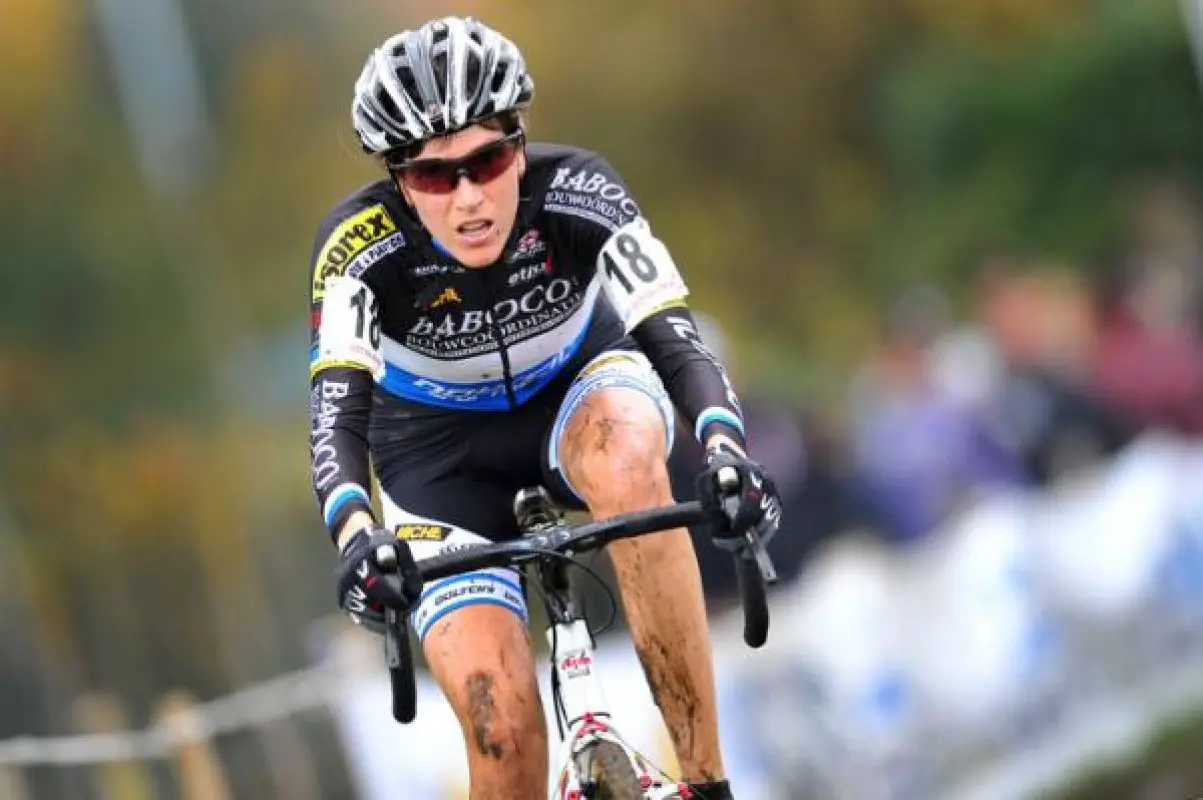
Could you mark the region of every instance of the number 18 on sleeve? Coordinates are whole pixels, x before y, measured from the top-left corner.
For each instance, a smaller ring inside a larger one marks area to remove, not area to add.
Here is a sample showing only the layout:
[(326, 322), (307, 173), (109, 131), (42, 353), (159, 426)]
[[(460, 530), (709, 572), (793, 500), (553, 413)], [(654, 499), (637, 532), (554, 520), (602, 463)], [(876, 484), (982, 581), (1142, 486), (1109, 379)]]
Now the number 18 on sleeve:
[(688, 291), (675, 263), (666, 247), (651, 231), (646, 221), (640, 218), (620, 228), (604, 245), (599, 256), (599, 265), (602, 271), (606, 295), (622, 319), (627, 333), (657, 311), (681, 303), (688, 296)]
[(353, 367), (366, 370), (377, 378), (383, 371), (384, 364), (381, 352), (381, 332), (378, 301), (369, 287), (361, 281), (347, 277), (340, 277), (331, 280), (327, 285), (317, 343), (317, 358), (311, 368), (313, 372), (326, 367)]

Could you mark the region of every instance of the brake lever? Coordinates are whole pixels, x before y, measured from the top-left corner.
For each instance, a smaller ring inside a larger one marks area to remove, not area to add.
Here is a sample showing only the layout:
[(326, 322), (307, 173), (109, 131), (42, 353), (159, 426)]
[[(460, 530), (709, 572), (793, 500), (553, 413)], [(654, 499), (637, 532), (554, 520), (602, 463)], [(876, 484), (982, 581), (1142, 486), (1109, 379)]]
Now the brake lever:
[[(384, 608), (385, 623), (384, 647), (386, 664), (389, 672), (394, 719), (403, 724), (411, 723), (416, 715), (416, 687), (406, 616), (393, 608)], [(379, 546), (373, 555), (378, 566), (385, 571), (383, 579), (395, 583), (394, 589), (399, 592), (401, 578), (396, 570), (399, 562), (395, 544), (387, 543)]]
[[(397, 570), (399, 562), (395, 543), (386, 543), (378, 546), (374, 554), (376, 564), (386, 573), (382, 577), (398, 595), (402, 593), (402, 580)], [(393, 621), (399, 617), (395, 609), (387, 608), (386, 613), (386, 620)]]
[[(757, 528), (753, 527), (743, 532), (743, 543), (738, 549), (738, 556), (755, 561), (763, 581), (768, 585), (776, 583), (778, 578), (774, 565)], [(716, 477), (720, 489), (731, 492), (739, 488), (739, 474), (733, 467), (723, 467), (718, 470)], [(732, 493), (723, 498), (722, 507), (728, 519), (734, 518), (739, 508), (739, 498)]]
[(387, 630), (387, 634), (385, 638), (385, 658), (387, 666), (391, 669), (402, 667), (402, 662), (400, 639), (403, 630), (401, 617), (395, 609), (386, 607), (384, 611)]
[(758, 533), (754, 528), (745, 532), (744, 537), (746, 543), (743, 557), (750, 553), (752, 558), (756, 563), (762, 579), (767, 586), (777, 583), (778, 576), (769, 554)]
[[(404, 630), (404, 621), (400, 614), (394, 608), (386, 607), (384, 613), (386, 623), (385, 650), (386, 663), (391, 668), (401, 667), (402, 657), (399, 636)], [(398, 559), (395, 546), (390, 543), (380, 545), (375, 549), (374, 557), (377, 565), (387, 573), (382, 578), (386, 581), (397, 581), (396, 569), (398, 564)]]

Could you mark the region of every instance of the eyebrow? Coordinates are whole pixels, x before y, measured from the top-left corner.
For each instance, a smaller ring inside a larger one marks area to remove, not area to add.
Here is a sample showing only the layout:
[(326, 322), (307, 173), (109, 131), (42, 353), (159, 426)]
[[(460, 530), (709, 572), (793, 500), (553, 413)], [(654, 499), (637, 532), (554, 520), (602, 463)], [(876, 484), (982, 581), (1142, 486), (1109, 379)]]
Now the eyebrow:
[(512, 138), (514, 133), (509, 134), (505, 134), (499, 137), (482, 143), (465, 153), (461, 155), (453, 157), (441, 156), (430, 156), (420, 155), (413, 158), (404, 163), (408, 164), (418, 162), (455, 162), (469, 157), (488, 147), (492, 146)]
[(428, 160), (433, 161), (456, 161), (470, 156), (485, 148), (497, 143), (502, 140), (498, 139), (489, 141), (475, 147), (468, 151), (456, 156), (434, 155), (429, 156), (423, 155), (413, 160), (419, 160), (424, 161)]

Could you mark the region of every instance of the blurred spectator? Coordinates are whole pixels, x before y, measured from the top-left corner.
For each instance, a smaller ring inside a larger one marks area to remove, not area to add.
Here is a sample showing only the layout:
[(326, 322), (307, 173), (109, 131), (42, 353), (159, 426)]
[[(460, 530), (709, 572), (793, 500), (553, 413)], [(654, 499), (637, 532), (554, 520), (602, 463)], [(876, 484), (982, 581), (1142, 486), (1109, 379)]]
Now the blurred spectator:
[(1192, 315), (1193, 285), (1187, 269), (1178, 263), (1148, 256), (1137, 261), (1116, 292), (1102, 298), (1101, 327), (1092, 363), (1093, 388), (1101, 399), (1115, 409), (1130, 432), (1160, 426), (1191, 434), (1203, 434), (1203, 338)]
[(851, 391), (850, 446), (863, 499), (874, 514), (879, 528), (890, 540), (912, 540), (929, 533), (976, 489), (993, 483), (1016, 483), (1022, 476), (1012, 452), (1002, 445), (971, 409), (937, 381), (929, 359), (929, 348), (947, 324), (948, 310), (943, 296), (928, 286), (905, 293), (888, 313), (881, 343), (853, 380)]
[(1038, 486), (1116, 450), (1125, 440), (1110, 411), (1091, 395), (1088, 379), (1089, 357), (1094, 327), (1092, 309), (1083, 285), (1053, 275), (1049, 270), (1020, 267), (996, 258), (984, 268), (978, 280), (972, 320), (941, 337), (932, 347), (931, 356), (935, 382), (991, 431), (990, 437), (1014, 453), (1027, 481)]

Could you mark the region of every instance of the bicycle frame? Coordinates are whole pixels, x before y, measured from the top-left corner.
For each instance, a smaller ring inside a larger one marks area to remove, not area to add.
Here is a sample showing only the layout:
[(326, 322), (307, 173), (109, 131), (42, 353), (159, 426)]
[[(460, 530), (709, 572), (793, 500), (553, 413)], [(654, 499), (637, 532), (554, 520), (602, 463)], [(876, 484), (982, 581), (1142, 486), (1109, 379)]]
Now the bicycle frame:
[(595, 666), (594, 656), (595, 644), (586, 622), (577, 612), (564, 561), (545, 559), (538, 562), (536, 567), (550, 621), (546, 634), (551, 651), (552, 671), (551, 675), (554, 709), (561, 738), (553, 763), (561, 765), (557, 778), (550, 788), (550, 800), (579, 800), (584, 797), (581, 777), (577, 772), (577, 757), (597, 740), (604, 739), (617, 744), (628, 757), (643, 786), (645, 800), (665, 800), (680, 797), (680, 786), (649, 765), (646, 759), (626, 743), (613, 726), (610, 713)]

